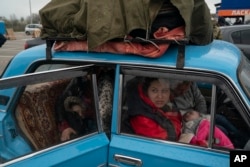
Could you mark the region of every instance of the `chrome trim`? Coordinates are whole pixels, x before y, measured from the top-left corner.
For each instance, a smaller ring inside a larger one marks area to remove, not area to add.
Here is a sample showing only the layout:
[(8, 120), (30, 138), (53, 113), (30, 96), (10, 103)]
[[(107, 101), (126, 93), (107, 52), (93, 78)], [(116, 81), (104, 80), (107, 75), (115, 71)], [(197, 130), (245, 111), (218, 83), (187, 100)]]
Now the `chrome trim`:
[(5, 78), (1, 78), (0, 81), (0, 89), (5, 89), (13, 87), (24, 86), (28, 85), (33, 84), (51, 81), (61, 79), (71, 78), (79, 76), (83, 76), (87, 74), (87, 72), (85, 71), (81, 71), (83, 70), (90, 67), (95, 66), (93, 65), (86, 65), (82, 66), (72, 67), (66, 68), (53, 70), (45, 71), (34, 73), (25, 74), (12, 77)]
[(120, 163), (132, 166), (141, 167), (143, 163), (141, 159), (136, 158), (128, 156), (121, 155), (117, 154), (114, 154), (113, 159), (114, 157), (114, 160)]
[(120, 167), (120, 166), (112, 164), (108, 164), (108, 167)]

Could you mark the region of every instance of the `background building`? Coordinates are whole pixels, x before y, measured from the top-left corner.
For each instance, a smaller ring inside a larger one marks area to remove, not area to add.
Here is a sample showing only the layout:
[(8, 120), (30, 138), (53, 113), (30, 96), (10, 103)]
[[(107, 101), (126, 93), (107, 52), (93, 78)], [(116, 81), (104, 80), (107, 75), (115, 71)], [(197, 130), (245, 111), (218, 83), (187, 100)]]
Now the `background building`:
[(231, 23), (233, 24), (237, 22), (235, 21), (240, 21), (237, 23), (241, 24), (247, 22), (249, 19), (250, 21), (250, 0), (230, 0), (221, 0), (221, 3), (215, 4), (217, 16), (220, 18), (221, 17), (226, 19), (227, 17), (227, 21), (233, 22)]

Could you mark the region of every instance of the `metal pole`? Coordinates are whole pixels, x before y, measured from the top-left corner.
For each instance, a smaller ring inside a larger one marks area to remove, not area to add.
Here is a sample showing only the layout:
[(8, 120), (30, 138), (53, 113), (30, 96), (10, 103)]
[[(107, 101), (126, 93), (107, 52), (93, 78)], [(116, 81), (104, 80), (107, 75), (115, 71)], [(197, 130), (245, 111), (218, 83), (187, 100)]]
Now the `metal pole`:
[(29, 0), (30, 13), (30, 24), (32, 24), (33, 20), (31, 6), (31, 0)]

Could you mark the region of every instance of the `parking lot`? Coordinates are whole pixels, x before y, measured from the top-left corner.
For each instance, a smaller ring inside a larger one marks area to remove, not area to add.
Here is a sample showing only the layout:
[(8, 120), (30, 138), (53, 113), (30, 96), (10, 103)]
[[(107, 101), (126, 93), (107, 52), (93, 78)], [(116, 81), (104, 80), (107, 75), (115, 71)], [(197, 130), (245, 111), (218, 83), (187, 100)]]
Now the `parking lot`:
[(24, 32), (15, 32), (14, 34), (16, 38), (16, 40), (7, 40), (5, 44), (0, 48), (0, 75), (1, 75), (6, 66), (10, 60), (11, 58), (24, 49), (24, 45), (25, 41), (32, 38), (31, 36), (26, 36)]

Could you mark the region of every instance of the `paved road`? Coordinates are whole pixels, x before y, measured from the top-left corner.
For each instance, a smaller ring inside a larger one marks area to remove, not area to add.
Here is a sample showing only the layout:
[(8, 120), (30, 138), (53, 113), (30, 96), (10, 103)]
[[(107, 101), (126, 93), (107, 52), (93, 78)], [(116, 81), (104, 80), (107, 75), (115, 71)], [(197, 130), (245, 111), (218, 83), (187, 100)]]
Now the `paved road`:
[(24, 45), (25, 41), (32, 38), (31, 36), (27, 36), (23, 33), (25, 32), (15, 32), (14, 35), (15, 33), (16, 40), (7, 40), (5, 44), (0, 48), (0, 76), (11, 58), (24, 49)]

